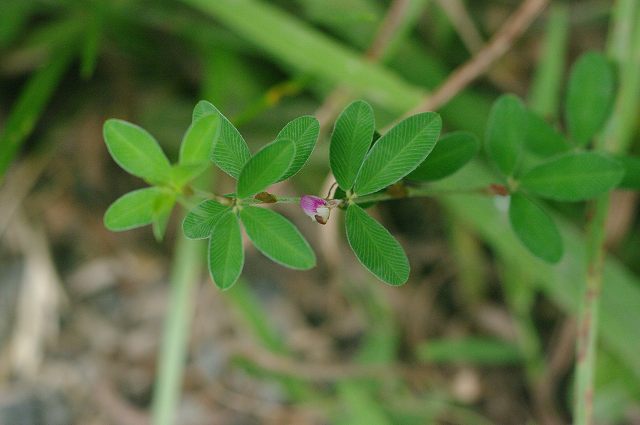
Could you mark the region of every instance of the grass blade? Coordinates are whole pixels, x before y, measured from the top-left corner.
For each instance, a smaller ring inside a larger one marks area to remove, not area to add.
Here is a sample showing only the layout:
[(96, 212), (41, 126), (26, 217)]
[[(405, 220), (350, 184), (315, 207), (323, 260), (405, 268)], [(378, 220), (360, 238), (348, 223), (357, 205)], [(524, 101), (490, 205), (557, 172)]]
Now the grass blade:
[(52, 56), (52, 60), (45, 66), (36, 72), (29, 80), (20, 95), (8, 118), (0, 139), (0, 182), (20, 147), (32, 132), (38, 119), (70, 64), (72, 53), (69, 49), (65, 52), (59, 52)]

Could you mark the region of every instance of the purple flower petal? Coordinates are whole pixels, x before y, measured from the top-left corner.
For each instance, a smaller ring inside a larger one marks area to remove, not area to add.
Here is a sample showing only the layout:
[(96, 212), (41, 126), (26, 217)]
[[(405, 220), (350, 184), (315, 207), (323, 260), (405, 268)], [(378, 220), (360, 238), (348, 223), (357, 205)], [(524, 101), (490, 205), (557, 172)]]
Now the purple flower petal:
[(326, 206), (327, 202), (323, 199), (315, 196), (309, 195), (303, 195), (300, 200), (300, 205), (306, 215), (310, 216), (310, 217), (314, 218), (317, 213), (318, 208)]

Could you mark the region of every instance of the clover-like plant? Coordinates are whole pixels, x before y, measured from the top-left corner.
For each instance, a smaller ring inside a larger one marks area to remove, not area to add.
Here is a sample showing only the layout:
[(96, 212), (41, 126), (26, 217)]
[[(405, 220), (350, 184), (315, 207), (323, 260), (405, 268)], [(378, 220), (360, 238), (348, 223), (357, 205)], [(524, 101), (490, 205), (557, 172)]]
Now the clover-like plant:
[[(274, 262), (293, 269), (306, 270), (315, 266), (316, 258), (312, 248), (296, 227), (282, 215), (264, 205), (276, 203), (298, 203), (304, 213), (320, 224), (325, 224), (334, 210), (345, 210), (346, 239), (361, 264), (383, 282), (400, 286), (408, 280), (410, 271), (408, 259), (400, 244), (383, 225), (370, 216), (363, 208), (372, 203), (406, 197), (433, 196), (433, 182), (454, 174), (478, 153), (479, 143), (474, 134), (453, 131), (440, 137), (442, 121), (436, 112), (419, 113), (404, 119), (382, 135), (377, 133), (373, 111), (369, 103), (359, 100), (348, 105), (338, 117), (330, 140), (329, 163), (337, 185), (333, 195), (326, 198), (311, 195), (282, 197), (268, 192), (270, 186), (293, 176), (304, 167), (318, 140), (319, 124), (313, 116), (302, 116), (288, 123), (271, 142), (252, 155), (243, 137), (227, 118), (208, 101), (200, 101), (194, 108), (192, 122), (182, 140), (177, 164), (171, 164), (153, 137), (139, 126), (111, 118), (104, 124), (104, 137), (111, 156), (124, 170), (146, 181), (151, 187), (130, 192), (114, 202), (105, 214), (105, 226), (117, 232), (150, 224), (157, 239), (162, 239), (171, 211), (177, 201), (189, 209), (182, 226), (186, 238), (208, 240), (208, 261), (211, 278), (220, 289), (229, 289), (242, 273), (244, 262), (241, 227), (259, 251)], [(534, 255), (548, 262), (559, 262), (563, 253), (561, 234), (540, 199), (570, 202), (588, 200), (627, 182), (624, 164), (636, 175), (637, 161), (627, 158), (620, 160), (604, 153), (586, 150), (588, 144), (602, 127), (610, 113), (615, 89), (614, 73), (604, 56), (589, 52), (574, 67), (569, 83), (566, 104), (566, 119), (570, 140), (530, 110), (514, 95), (500, 96), (491, 110), (485, 138), (485, 150), (497, 173), (495, 183), (481, 190), (469, 189), (490, 196), (510, 196), (508, 217), (515, 234)], [(196, 186), (194, 180), (213, 164), (238, 181), (235, 193), (220, 195), (209, 193)]]

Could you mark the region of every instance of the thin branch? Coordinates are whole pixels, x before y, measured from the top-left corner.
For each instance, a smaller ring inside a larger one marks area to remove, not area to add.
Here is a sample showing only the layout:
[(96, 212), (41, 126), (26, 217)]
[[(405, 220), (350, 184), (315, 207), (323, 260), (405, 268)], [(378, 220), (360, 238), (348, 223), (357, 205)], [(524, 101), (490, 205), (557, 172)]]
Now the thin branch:
[[(380, 61), (393, 39), (395, 33), (402, 24), (409, 10), (411, 0), (394, 0), (388, 9), (382, 22), (370, 46), (365, 53), (365, 58), (370, 62), (374, 63)], [(349, 90), (343, 87), (337, 87), (326, 97), (324, 102), (317, 110), (315, 114), (320, 123), (321, 129), (326, 129), (329, 123), (333, 121), (339, 112), (349, 100), (351, 97)]]
[(372, 43), (366, 53), (366, 58), (371, 62), (376, 62), (380, 60), (389, 46), (397, 29), (401, 26), (409, 9), (412, 0), (394, 0), (390, 6), (380, 26)]
[(487, 45), (472, 58), (452, 73), (442, 85), (429, 95), (417, 106), (404, 115), (409, 116), (424, 111), (435, 110), (444, 105), (473, 81), (488, 70), (491, 65), (505, 54), (526, 30), (547, 5), (550, 0), (526, 0), (507, 20)]
[(484, 41), (481, 35), (467, 10), (463, 1), (461, 0), (436, 0), (441, 9), (445, 12), (466, 48), (472, 53), (478, 52), (484, 45)]

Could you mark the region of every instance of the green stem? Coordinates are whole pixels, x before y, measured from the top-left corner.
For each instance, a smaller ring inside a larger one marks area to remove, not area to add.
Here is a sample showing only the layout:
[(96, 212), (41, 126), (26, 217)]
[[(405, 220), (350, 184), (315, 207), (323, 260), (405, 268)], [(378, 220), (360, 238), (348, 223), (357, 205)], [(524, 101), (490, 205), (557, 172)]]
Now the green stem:
[[(351, 202), (358, 204), (412, 198), (430, 197), (447, 195), (468, 194), (494, 194), (489, 187), (466, 188), (456, 189), (443, 189), (434, 187), (429, 184), (424, 186), (404, 186), (396, 193), (388, 192), (378, 193), (362, 196), (358, 196), (351, 198)], [(248, 198), (239, 200), (240, 205), (275, 204), (299, 204), (301, 197), (295, 196), (280, 196), (272, 195), (276, 202), (267, 202), (254, 198)], [(233, 198), (229, 198), (203, 191), (198, 191), (197, 196), (209, 199), (222, 200), (226, 202), (232, 201)], [(179, 200), (187, 207), (194, 204), (191, 200)]]
[(587, 237), (587, 259), (586, 286), (583, 301), (583, 306), (580, 313), (576, 353), (576, 379), (575, 383), (576, 395), (574, 406), (574, 424), (579, 425), (592, 424), (594, 393), (594, 379), (596, 355), (596, 345), (598, 326), (599, 303), (602, 284), (602, 276), (605, 253), (604, 255), (605, 227), (611, 197), (607, 194), (598, 198), (593, 205), (594, 210)]
[(200, 276), (202, 260), (202, 246), (196, 242), (187, 240), (184, 236), (180, 235), (177, 240), (170, 284), (169, 310), (165, 325), (158, 368), (158, 374), (153, 396), (152, 411), (153, 425), (169, 425), (173, 424), (180, 398), (181, 388), (187, 350), (189, 331), (193, 308), (193, 298), (195, 286)]
[[(582, 309), (580, 313), (577, 343), (574, 412), (574, 425), (591, 425), (593, 421), (594, 399), (594, 381), (596, 357), (598, 320), (605, 252), (604, 246), (606, 238), (605, 227), (610, 206), (610, 194), (605, 194), (595, 200), (587, 238), (587, 259), (586, 282)], [(640, 64), (640, 19), (640, 0), (619, 0), (614, 12), (613, 23), (608, 52), (611, 57), (618, 62), (620, 73), (619, 91), (614, 112), (601, 138), (597, 140), (596, 149), (620, 153), (627, 149), (636, 124), (635, 119), (640, 109), (640, 76), (637, 71)]]

